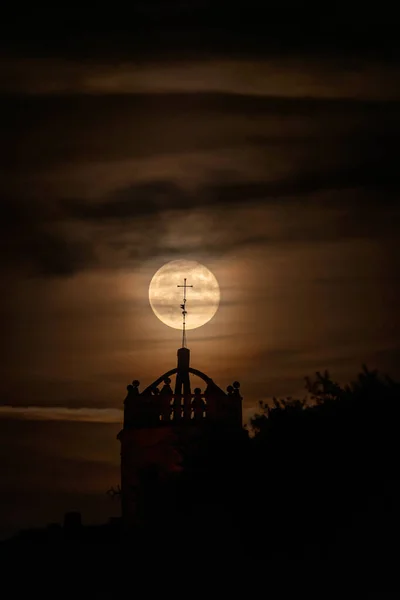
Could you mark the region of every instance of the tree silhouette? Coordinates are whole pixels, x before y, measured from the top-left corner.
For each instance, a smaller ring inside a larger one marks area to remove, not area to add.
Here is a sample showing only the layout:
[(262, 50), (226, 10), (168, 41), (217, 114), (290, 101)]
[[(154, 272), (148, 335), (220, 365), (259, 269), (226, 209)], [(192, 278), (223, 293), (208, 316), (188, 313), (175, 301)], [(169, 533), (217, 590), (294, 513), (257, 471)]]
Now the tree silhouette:
[[(400, 447), (398, 428), (400, 412), (400, 384), (363, 365), (362, 370), (351, 384), (343, 386), (334, 381), (328, 371), (316, 372), (314, 377), (305, 377), (307, 397), (301, 400), (289, 398), (280, 400), (273, 398), (271, 402), (261, 402), (259, 412), (250, 420), (254, 435), (251, 470), (257, 501), (274, 512), (274, 525), (266, 527), (261, 520), (257, 523), (259, 535), (265, 535), (270, 541), (271, 548), (283, 537), (290, 540), (298, 553), (310, 544), (332, 553), (340, 546), (339, 539), (346, 539), (354, 529), (357, 522), (368, 522), (371, 530), (378, 531), (378, 523), (390, 520), (391, 524), (398, 522), (393, 510), (393, 498), (400, 498), (400, 481), (397, 464)], [(373, 534), (366, 542), (366, 531), (359, 528), (354, 538), (360, 542), (360, 553), (374, 542)]]

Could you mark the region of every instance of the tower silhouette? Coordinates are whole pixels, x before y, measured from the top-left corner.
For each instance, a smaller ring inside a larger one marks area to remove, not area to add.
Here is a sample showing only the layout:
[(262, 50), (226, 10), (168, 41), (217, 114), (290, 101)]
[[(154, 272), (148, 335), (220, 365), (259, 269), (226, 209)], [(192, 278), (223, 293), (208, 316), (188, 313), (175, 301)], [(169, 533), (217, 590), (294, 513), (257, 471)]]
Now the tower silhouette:
[[(128, 392), (124, 402), (124, 419), (123, 428), (118, 435), (121, 446), (121, 493), (123, 522), (127, 525), (134, 525), (140, 518), (139, 511), (140, 500), (144, 487), (164, 481), (179, 474), (184, 468), (185, 453), (202, 438), (206, 438), (212, 429), (214, 436), (217, 431), (222, 441), (242, 432), (242, 398), (240, 392), (240, 384), (236, 381), (224, 391), (207, 374), (190, 366), (190, 350), (186, 346), (186, 291), (187, 285), (185, 279), (184, 286), (184, 300), (181, 306), (183, 318), (182, 345), (177, 352), (177, 366), (161, 375), (142, 391), (139, 391), (140, 382), (136, 380), (126, 387)], [(203, 390), (197, 386), (192, 393), (190, 375), (198, 376), (206, 384)], [(175, 375), (175, 387), (171, 387), (171, 379)]]

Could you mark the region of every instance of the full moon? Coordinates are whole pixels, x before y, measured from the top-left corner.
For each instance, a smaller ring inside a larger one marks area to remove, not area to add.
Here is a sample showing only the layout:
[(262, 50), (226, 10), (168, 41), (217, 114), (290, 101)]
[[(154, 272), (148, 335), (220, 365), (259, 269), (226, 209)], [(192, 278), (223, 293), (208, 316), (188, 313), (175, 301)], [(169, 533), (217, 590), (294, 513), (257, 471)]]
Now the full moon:
[(175, 260), (165, 264), (154, 274), (149, 287), (149, 298), (150, 304), (156, 316), (165, 324), (176, 329), (182, 329), (182, 319), (183, 287), (184, 279), (187, 278), (186, 307), (187, 312), (186, 319), (186, 330), (195, 329), (205, 324), (212, 319), (218, 309), (220, 298), (220, 291), (217, 279), (207, 267), (195, 261), (181, 260)]

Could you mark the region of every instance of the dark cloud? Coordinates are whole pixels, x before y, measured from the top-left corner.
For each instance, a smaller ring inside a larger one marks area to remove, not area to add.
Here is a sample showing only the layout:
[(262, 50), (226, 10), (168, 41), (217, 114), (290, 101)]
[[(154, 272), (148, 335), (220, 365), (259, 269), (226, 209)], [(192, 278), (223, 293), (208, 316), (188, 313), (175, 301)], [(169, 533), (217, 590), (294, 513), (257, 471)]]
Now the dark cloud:
[(367, 161), (358, 165), (351, 165), (323, 170), (311, 170), (290, 175), (279, 180), (263, 182), (240, 183), (240, 182), (222, 184), (208, 190), (204, 195), (212, 198), (211, 202), (233, 204), (237, 202), (275, 202), (279, 199), (289, 198), (293, 201), (298, 201), (302, 196), (330, 190), (343, 190), (364, 187), (373, 189), (378, 188), (391, 190), (399, 188), (400, 180), (393, 160), (389, 162), (379, 161)]
[(100, 221), (104, 222), (123, 221), (130, 221), (134, 222), (144, 215), (155, 214), (168, 209), (179, 209), (192, 208), (195, 204), (187, 193), (177, 185), (172, 182), (164, 181), (157, 181), (131, 185), (127, 188), (117, 191), (110, 196), (97, 202), (82, 202), (82, 200), (70, 200), (63, 203), (66, 210), (66, 214), (72, 217), (86, 221)]
[[(88, 268), (114, 266), (116, 260), (132, 262), (167, 253), (171, 256), (184, 252), (225, 252), (247, 246), (306, 241), (321, 242), (355, 238), (385, 239), (386, 243), (397, 236), (400, 216), (396, 201), (399, 182), (394, 159), (386, 162), (378, 160), (351, 166), (344, 166), (323, 171), (298, 172), (279, 180), (245, 182), (241, 181), (229, 182), (222, 173), (220, 182), (201, 186), (189, 192), (173, 181), (152, 181), (131, 185), (97, 200), (73, 199), (60, 201), (57, 209), (39, 211), (35, 214), (23, 204), (14, 203), (9, 211), (2, 243), (10, 250), (2, 258), (15, 264), (20, 262), (38, 274), (46, 276), (69, 276)], [(281, 228), (271, 228), (267, 220), (264, 227), (254, 229), (252, 211), (264, 207), (284, 215)], [(184, 220), (199, 211), (198, 220), (189, 223)], [(247, 223), (243, 222), (243, 206), (248, 208)], [(98, 254), (98, 247), (106, 248), (102, 260)], [(181, 226), (184, 236), (179, 240), (178, 230)], [(208, 224), (202, 223), (202, 215), (206, 215)], [(115, 258), (109, 263), (107, 257), (114, 254)], [(172, 238), (168, 231), (176, 232)], [(63, 226), (63, 222), (71, 224), (67, 227)], [(197, 241), (191, 240), (191, 232)], [(300, 216), (293, 218), (300, 210)], [(101, 225), (101, 232), (95, 231)]]
[[(275, 204), (280, 201), (295, 202), (304, 202), (303, 196), (325, 191), (364, 188), (389, 192), (385, 196), (379, 198), (379, 203), (389, 204), (395, 201), (393, 193), (400, 185), (395, 155), (388, 156), (386, 160), (371, 160), (352, 165), (345, 165), (325, 170), (311, 170), (292, 174), (277, 180), (269, 181), (236, 182), (221, 181), (213, 185), (201, 187), (194, 192), (189, 193), (173, 182), (163, 181), (140, 183), (118, 191), (99, 201), (85, 202), (81, 200), (64, 201), (63, 205), (68, 216), (86, 221), (102, 222), (123, 221), (134, 221), (145, 215), (156, 215), (162, 211), (171, 210), (187, 211), (199, 207), (211, 206), (216, 207), (223, 205), (228, 210), (233, 209), (235, 205), (244, 203)], [(371, 194), (361, 201), (365, 203), (376, 201), (376, 197)], [(358, 199), (355, 193), (353, 202), (356, 206)]]
[(130, 158), (232, 147), (254, 142), (257, 146), (303, 144), (307, 153), (307, 143), (313, 148), (317, 140), (321, 140), (329, 154), (341, 144), (359, 144), (358, 152), (364, 142), (371, 143), (366, 136), (372, 136), (381, 147), (389, 144), (393, 147), (400, 128), (400, 112), (398, 102), (374, 102), (347, 100), (300, 98), (274, 98), (224, 94), (193, 93), (189, 94), (170, 94), (42, 96), (3, 99), (0, 122), (3, 134), (3, 168), (9, 171), (47, 169), (60, 164), (83, 164), (95, 161), (112, 161)]
[(96, 263), (95, 255), (92, 243), (65, 229), (60, 221), (63, 217), (60, 212), (33, 200), (29, 202), (15, 198), (3, 198), (1, 205), (3, 217), (0, 229), (3, 252), (1, 258), (2, 266), (8, 269), (18, 267), (22, 267), (29, 272), (47, 277), (58, 276), (69, 276)]
[(81, 270), (86, 269), (96, 263), (95, 257), (91, 243), (65, 238), (60, 235), (42, 231), (28, 237), (24, 240), (20, 249), (22, 255), (27, 257), (33, 270), (39, 274), (49, 277), (54, 276), (69, 276)]

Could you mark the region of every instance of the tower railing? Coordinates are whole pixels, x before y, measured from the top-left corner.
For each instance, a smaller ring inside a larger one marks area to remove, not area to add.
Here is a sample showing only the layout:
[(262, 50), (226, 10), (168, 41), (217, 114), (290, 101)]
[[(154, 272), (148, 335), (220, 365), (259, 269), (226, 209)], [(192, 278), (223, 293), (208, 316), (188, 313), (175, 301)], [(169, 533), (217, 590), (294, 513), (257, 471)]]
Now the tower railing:
[(238, 389), (234, 390), (231, 385), (232, 392), (227, 394), (211, 395), (196, 388), (193, 393), (180, 394), (172, 393), (164, 393), (154, 390), (154, 394), (146, 395), (127, 396), (125, 401), (124, 420), (124, 428), (139, 427), (153, 427), (178, 424), (196, 424), (210, 422), (216, 422), (241, 425), (242, 416), (241, 397)]

